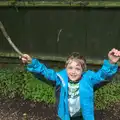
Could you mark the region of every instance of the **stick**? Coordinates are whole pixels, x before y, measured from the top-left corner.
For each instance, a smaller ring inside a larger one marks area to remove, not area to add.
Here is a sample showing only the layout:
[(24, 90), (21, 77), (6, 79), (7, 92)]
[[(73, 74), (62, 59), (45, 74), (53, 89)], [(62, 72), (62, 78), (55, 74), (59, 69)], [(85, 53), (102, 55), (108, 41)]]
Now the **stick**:
[(0, 22), (0, 28), (4, 36), (12, 47), (21, 57), (23, 54), (15, 45), (12, 41), (10, 37), (8, 35), (1, 21)]

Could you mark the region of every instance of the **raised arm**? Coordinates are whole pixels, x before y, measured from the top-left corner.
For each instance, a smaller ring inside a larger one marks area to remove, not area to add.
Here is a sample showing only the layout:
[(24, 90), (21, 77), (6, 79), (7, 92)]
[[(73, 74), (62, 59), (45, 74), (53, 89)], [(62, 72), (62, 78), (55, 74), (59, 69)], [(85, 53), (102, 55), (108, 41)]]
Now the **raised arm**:
[(93, 72), (91, 76), (91, 81), (93, 85), (100, 83), (100, 82), (105, 80), (107, 78), (112, 76), (117, 72), (118, 68), (118, 67), (117, 63), (120, 58), (120, 51), (114, 48), (110, 51), (109, 50), (108, 56), (108, 60), (104, 60), (104, 62), (102, 68), (97, 72)]
[(28, 71), (33, 73), (37, 73), (44, 76), (45, 78), (49, 80), (56, 81), (57, 80), (57, 76), (56, 72), (52, 69), (48, 69), (44, 64), (40, 63), (37, 59), (32, 58), (27, 54), (23, 54), (25, 55), (21, 56), (21, 59), (24, 64), (27, 64), (27, 69)]

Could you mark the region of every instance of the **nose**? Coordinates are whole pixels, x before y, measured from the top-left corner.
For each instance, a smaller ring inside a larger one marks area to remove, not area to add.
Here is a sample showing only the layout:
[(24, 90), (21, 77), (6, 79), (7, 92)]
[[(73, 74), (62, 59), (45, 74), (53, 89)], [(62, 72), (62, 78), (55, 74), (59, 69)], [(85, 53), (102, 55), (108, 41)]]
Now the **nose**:
[(75, 74), (77, 72), (74, 70), (72, 70), (72, 74)]

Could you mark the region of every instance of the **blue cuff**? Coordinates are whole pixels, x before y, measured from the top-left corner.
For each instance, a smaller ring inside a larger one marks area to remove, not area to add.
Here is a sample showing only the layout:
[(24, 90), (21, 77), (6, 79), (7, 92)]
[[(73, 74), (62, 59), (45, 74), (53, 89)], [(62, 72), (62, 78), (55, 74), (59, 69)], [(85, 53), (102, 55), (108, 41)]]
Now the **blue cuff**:
[(30, 63), (26, 66), (30, 68), (33, 67), (34, 67), (37, 61), (37, 59), (33, 58), (32, 59), (31, 63)]
[(111, 71), (112, 69), (113, 72), (117, 72), (118, 68), (118, 64), (117, 63), (113, 64), (111, 64), (109, 60), (104, 60), (104, 62), (103, 67), (107, 68)]

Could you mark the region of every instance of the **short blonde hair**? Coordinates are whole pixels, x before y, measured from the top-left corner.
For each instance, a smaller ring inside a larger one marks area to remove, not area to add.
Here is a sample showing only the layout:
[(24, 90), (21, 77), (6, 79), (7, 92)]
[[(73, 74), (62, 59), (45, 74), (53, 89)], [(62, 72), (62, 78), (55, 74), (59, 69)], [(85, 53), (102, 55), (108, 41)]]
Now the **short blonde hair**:
[(86, 59), (77, 52), (74, 52), (72, 53), (68, 56), (65, 64), (67, 66), (71, 61), (75, 61), (74, 60), (79, 62), (84, 72), (85, 69), (86, 71)]

